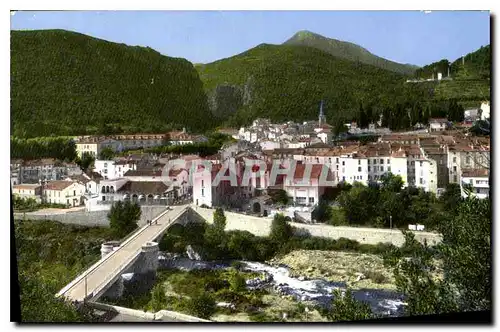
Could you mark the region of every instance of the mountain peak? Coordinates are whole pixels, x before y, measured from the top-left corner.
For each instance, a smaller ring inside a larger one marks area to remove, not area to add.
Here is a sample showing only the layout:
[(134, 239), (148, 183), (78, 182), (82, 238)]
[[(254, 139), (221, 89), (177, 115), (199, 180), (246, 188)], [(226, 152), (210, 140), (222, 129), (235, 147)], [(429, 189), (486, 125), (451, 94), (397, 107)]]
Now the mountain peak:
[(409, 75), (413, 74), (416, 68), (411, 65), (398, 63), (376, 56), (363, 47), (353, 43), (325, 37), (316, 33), (306, 30), (301, 30), (294, 34), (291, 38), (284, 42), (284, 45), (292, 45), (305, 46), (315, 48), (330, 54), (336, 57), (343, 58), (351, 61), (360, 62), (395, 72)]
[(301, 30), (297, 32), (296, 32), (294, 36), (294, 37), (299, 38), (305, 38), (312, 37), (318, 34), (312, 32), (308, 30)]

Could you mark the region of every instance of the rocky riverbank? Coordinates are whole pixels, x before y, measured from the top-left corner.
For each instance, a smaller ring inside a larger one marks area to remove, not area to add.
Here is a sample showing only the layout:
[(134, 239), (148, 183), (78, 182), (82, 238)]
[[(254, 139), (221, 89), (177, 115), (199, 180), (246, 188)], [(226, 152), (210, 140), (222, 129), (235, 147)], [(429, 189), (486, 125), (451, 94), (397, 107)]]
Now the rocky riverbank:
[(384, 267), (382, 258), (376, 255), (333, 251), (307, 250), (296, 250), (282, 257), (276, 257), (269, 262), (274, 265), (285, 264), (290, 270), (290, 275), (299, 279), (322, 279), (333, 282), (342, 282), (353, 289), (374, 289), (395, 290), (394, 278), (391, 270)]

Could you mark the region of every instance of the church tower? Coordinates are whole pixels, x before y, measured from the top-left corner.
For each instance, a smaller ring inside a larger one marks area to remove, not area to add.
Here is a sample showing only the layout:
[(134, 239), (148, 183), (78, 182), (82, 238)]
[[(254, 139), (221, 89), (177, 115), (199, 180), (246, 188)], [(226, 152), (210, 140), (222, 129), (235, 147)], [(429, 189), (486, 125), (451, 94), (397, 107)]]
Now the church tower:
[(326, 118), (323, 111), (323, 101), (321, 101), (320, 107), (319, 120), (318, 125), (321, 126), (325, 124), (326, 124)]

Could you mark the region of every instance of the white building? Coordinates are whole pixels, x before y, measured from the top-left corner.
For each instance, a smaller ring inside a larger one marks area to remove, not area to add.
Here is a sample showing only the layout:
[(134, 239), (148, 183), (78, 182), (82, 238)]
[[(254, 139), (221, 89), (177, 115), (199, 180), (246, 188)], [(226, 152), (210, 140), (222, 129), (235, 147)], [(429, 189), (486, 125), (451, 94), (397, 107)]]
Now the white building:
[(136, 170), (137, 168), (136, 162), (132, 160), (95, 160), (94, 165), (94, 171), (98, 173), (105, 179), (112, 179), (119, 178), (123, 177), (125, 173), (126, 173), (130, 170)]
[(448, 127), (448, 119), (444, 118), (433, 118), (429, 119), (429, 128), (431, 132), (434, 131), (443, 131), (447, 129)]
[(79, 138), (76, 144), (76, 148), (77, 154), (80, 158), (85, 152), (96, 158), (98, 158), (102, 150), (109, 147), (113, 151), (117, 151), (119, 146), (119, 142), (115, 140), (106, 137), (96, 136), (85, 137)]
[(42, 190), (42, 186), (39, 184), (18, 184), (13, 186), (12, 194), (16, 196), (23, 199), (27, 199), (31, 198), (36, 200), (37, 204), (41, 202)]
[[(298, 205), (312, 206), (318, 203), (320, 198), (325, 191), (325, 186), (320, 183), (321, 176), (323, 165), (312, 165), (311, 173), (309, 179), (303, 179), (306, 167), (306, 164), (297, 164), (293, 178), (286, 177), (283, 183), (283, 188), (286, 192), (288, 196), (292, 198), (294, 203)], [(332, 181), (331, 173), (327, 178), (327, 180)]]
[(61, 180), (57, 181), (50, 181), (45, 183), (43, 187), (43, 198), (46, 202), (51, 203), (62, 204), (75, 207), (83, 204), (83, 198), (85, 194), (85, 185), (78, 182)]
[(481, 105), (480, 110), (481, 108), (481, 120), (485, 120), (490, 118), (490, 106), (489, 102), (483, 102)]
[(427, 192), (431, 192), (436, 193), (438, 188), (437, 184), (438, 180), (437, 175), (437, 162), (429, 157), (424, 159), (418, 160), (415, 163), (415, 187), (424, 189)]
[[(467, 185), (472, 187), (472, 195), (482, 199), (489, 197), (490, 188), (489, 187), (489, 169), (463, 169), (461, 175), (461, 182), (462, 186)], [(462, 189), (462, 194), (465, 198), (467, 195)]]

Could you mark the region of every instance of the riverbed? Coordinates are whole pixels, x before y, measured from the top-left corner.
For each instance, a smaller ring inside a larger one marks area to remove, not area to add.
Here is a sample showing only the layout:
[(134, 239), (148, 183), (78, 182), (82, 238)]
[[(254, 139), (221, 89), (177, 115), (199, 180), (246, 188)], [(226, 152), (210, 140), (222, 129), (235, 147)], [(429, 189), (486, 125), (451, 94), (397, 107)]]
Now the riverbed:
[[(344, 293), (348, 286), (345, 282), (328, 280), (318, 278), (308, 279), (302, 276), (296, 277), (291, 274), (291, 269), (287, 266), (283, 264), (277, 266), (259, 262), (239, 261), (243, 270), (262, 273), (269, 278), (261, 278), (254, 283), (247, 281), (247, 287), (250, 288), (261, 285), (279, 294), (284, 298), (292, 297), (295, 301), (310, 304), (323, 306), (327, 307), (331, 302), (333, 298), (332, 291), (338, 289)], [(376, 289), (364, 288), (366, 289), (352, 289), (353, 297), (359, 301), (364, 301), (369, 304), (374, 313), (385, 316), (396, 316), (401, 315), (405, 304), (402, 295), (392, 290)], [(209, 261), (197, 260), (166, 254), (159, 255), (160, 268), (172, 268), (189, 271), (195, 269), (226, 269), (231, 267), (232, 262), (228, 261)]]

